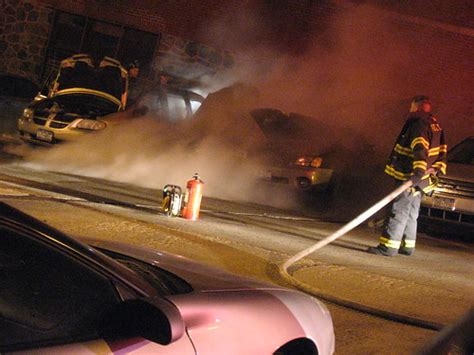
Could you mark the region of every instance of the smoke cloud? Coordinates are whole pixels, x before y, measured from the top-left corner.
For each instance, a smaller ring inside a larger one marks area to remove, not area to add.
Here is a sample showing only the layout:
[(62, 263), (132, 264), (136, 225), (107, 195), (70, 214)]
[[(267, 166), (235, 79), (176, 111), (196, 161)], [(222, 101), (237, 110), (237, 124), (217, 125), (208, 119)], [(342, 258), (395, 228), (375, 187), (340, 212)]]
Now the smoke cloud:
[[(354, 202), (377, 198), (386, 189), (382, 171), (384, 162), (402, 125), (412, 96), (422, 94), (432, 97), (434, 110), (445, 129), (450, 145), (473, 133), (473, 95), (468, 78), (463, 75), (473, 54), (466, 53), (462, 62), (456, 61), (446, 49), (449, 41), (442, 31), (419, 27), (415, 31), (407, 29), (407, 24), (369, 6), (362, 5), (343, 8), (324, 17), (324, 28), (314, 26), (315, 35), (292, 39), (287, 36), (280, 42), (271, 42), (280, 36), (259, 11), (251, 7), (208, 26), (209, 31), (200, 35), (237, 52), (238, 63), (234, 69), (210, 78), (202, 84), (213, 92), (192, 120), (171, 124), (149, 117), (128, 120), (97, 135), (90, 135), (79, 141), (46, 151), (26, 152), (30, 163), (44, 168), (128, 182), (157, 189), (168, 183), (182, 185), (197, 171), (205, 182), (205, 195), (294, 207), (296, 203), (286, 196), (267, 193), (257, 194), (256, 179), (265, 173), (270, 162), (267, 157), (256, 154), (267, 143), (249, 113), (253, 108), (275, 108), (308, 116), (327, 127), (327, 131), (314, 133), (314, 138), (301, 151), (313, 149), (322, 154), (338, 151), (334, 165), (344, 186), (339, 192), (336, 208), (342, 211), (348, 204), (354, 210)], [(286, 31), (295, 36), (301, 29), (293, 31), (287, 27)]]

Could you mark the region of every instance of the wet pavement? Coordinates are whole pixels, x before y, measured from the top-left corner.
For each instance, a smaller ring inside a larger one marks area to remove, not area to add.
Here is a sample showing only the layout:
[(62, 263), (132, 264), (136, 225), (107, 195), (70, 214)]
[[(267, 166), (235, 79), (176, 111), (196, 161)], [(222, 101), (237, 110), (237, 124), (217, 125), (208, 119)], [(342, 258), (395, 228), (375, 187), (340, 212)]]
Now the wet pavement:
[[(263, 206), (212, 199), (204, 199), (200, 221), (193, 222), (179, 218), (170, 218), (160, 214), (158, 191), (129, 185), (48, 172), (32, 172), (22, 167), (3, 165), (2, 173), (8, 176), (25, 179), (27, 175), (38, 184), (30, 187), (22, 180), (0, 181), (0, 199), (31, 214), (65, 232), (78, 237), (95, 237), (122, 241), (133, 244), (138, 244), (179, 254), (235, 273), (289, 286), (278, 274), (278, 265), (293, 255), (327, 236), (342, 225)], [(331, 299), (347, 300), (361, 305), (439, 324), (450, 324), (474, 304), (474, 245), (437, 239), (425, 234), (420, 234), (415, 255), (410, 257), (400, 255), (392, 258), (381, 257), (368, 254), (364, 250), (377, 242), (378, 232), (364, 225), (299, 262), (293, 274), (296, 279)], [(386, 320), (327, 303), (334, 319), (336, 336), (336, 353), (387, 353), (400, 354), (414, 352), (437, 334), (433, 331)], [(97, 196), (93, 202), (64, 192), (81, 191)], [(125, 201), (126, 205), (116, 205), (100, 202), (100, 195), (105, 198)], [(41, 190), (41, 182), (58, 186), (58, 192)], [(400, 331), (407, 335), (402, 343), (396, 341)], [(141, 201), (140, 208), (132, 208)]]

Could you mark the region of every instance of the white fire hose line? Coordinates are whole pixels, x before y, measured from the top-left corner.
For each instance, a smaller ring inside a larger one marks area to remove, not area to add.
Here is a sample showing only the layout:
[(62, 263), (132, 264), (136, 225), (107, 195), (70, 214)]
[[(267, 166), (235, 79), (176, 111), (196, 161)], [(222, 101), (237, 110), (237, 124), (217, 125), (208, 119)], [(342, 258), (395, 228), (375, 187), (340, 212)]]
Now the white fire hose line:
[(323, 299), (329, 302), (362, 312), (370, 314), (383, 318), (432, 330), (439, 330), (443, 328), (443, 325), (426, 321), (411, 317), (404, 316), (381, 310), (376, 309), (353, 302), (326, 295), (319, 290), (294, 278), (289, 272), (289, 268), (295, 263), (305, 257), (329, 244), (342, 236), (352, 230), (381, 209), (406, 190), (412, 186), (412, 181), (407, 181), (402, 185), (364, 212), (332, 234), (318, 242), (310, 247), (303, 250), (292, 257), (286, 260), (283, 264), (279, 266), (279, 272), (283, 279), (299, 289)]
[(302, 251), (290, 258), (281, 266), (281, 270), (287, 273), (288, 268), (293, 264), (308, 255), (334, 241), (350, 231), (356, 227), (389, 203), (404, 191), (412, 186), (412, 181), (407, 181), (402, 185), (377, 203), (354, 219), (332, 234), (310, 247)]

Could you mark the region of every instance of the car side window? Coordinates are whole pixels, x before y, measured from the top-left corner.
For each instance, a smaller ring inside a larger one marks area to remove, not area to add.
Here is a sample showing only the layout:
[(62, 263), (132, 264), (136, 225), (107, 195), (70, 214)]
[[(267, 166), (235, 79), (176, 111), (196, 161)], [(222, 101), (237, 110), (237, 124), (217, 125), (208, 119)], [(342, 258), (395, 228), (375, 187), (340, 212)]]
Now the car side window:
[(102, 315), (120, 301), (110, 280), (66, 253), (26, 233), (20, 232), (8, 227), (0, 226), (0, 352), (98, 338), (97, 331)]

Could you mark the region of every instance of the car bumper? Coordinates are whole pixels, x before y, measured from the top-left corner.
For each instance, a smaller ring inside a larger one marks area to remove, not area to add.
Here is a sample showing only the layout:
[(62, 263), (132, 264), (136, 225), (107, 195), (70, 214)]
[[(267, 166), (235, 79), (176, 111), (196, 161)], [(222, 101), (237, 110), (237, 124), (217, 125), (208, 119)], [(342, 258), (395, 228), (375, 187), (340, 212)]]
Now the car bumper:
[(434, 219), (441, 220), (451, 223), (474, 226), (474, 197), (456, 195), (447, 193), (440, 193), (435, 191), (431, 196), (424, 196), (422, 200), (422, 206), (420, 212), (421, 216)]
[(73, 141), (93, 131), (90, 131), (65, 127), (60, 129), (39, 125), (31, 121), (20, 118), (18, 121), (18, 132), (23, 140), (44, 145), (50, 145), (62, 142), (63, 141)]

